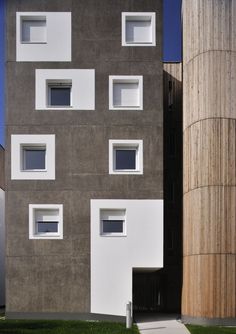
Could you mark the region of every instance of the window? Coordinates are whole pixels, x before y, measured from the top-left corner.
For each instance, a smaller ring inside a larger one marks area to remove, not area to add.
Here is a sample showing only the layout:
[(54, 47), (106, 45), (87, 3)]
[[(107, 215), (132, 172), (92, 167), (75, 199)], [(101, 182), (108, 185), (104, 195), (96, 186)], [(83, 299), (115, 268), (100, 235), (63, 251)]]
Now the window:
[(35, 110), (45, 110), (49, 109), (54, 110), (95, 110), (95, 69), (36, 69), (35, 74)]
[(59, 204), (29, 204), (29, 239), (63, 239), (63, 205)]
[(143, 144), (142, 140), (109, 140), (109, 174), (143, 174)]
[(28, 16), (24, 17), (25, 16), (21, 17), (21, 42), (24, 43), (46, 43), (46, 17), (44, 16)]
[(11, 178), (17, 180), (21, 179), (28, 180), (55, 179), (55, 135), (11, 135)]
[(71, 99), (72, 91), (72, 82), (73, 81), (69, 80), (68, 81), (48, 82), (48, 106), (51, 107), (55, 106), (56, 107), (68, 107), (72, 105), (72, 97)]
[(109, 76), (109, 110), (143, 110), (143, 76)]
[(34, 170), (45, 170), (46, 168), (46, 147), (44, 146), (24, 146), (23, 144), (22, 149), (22, 156), (23, 154), (22, 161), (22, 170), (27, 170), (25, 171)]
[(121, 209), (102, 209), (100, 212), (100, 234), (103, 236), (122, 236), (126, 235), (125, 213), (125, 210)]
[(37, 61), (42, 62), (71, 62), (71, 12), (35, 12), (16, 12), (16, 62), (35, 62)]
[(155, 19), (155, 12), (122, 12), (122, 46), (156, 46), (156, 35), (155, 31), (156, 29), (155, 24), (156, 26)]

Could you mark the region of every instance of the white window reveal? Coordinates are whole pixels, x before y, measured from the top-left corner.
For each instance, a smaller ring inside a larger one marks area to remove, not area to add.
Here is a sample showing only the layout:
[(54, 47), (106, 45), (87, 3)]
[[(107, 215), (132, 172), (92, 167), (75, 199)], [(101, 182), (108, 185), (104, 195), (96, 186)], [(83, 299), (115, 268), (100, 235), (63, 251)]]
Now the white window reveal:
[(122, 12), (122, 46), (156, 46), (156, 20), (154, 12)]
[(11, 135), (11, 180), (39, 180), (43, 179), (50, 180), (55, 180), (55, 135), (53, 134), (28, 135), (22, 134), (16, 135)]
[(127, 76), (109, 76), (109, 110), (143, 110), (143, 76), (133, 76), (129, 75)]
[(125, 209), (101, 209), (100, 212), (100, 234), (103, 236), (125, 236), (126, 234), (126, 213)]
[(72, 80), (59, 80), (57, 81), (47, 81), (48, 95), (48, 107), (71, 107), (72, 105)]
[(29, 239), (63, 239), (63, 205), (59, 204), (29, 204)]
[(143, 174), (143, 140), (109, 140), (109, 174)]
[(46, 43), (47, 41), (46, 20), (46, 16), (21, 16), (21, 43)]

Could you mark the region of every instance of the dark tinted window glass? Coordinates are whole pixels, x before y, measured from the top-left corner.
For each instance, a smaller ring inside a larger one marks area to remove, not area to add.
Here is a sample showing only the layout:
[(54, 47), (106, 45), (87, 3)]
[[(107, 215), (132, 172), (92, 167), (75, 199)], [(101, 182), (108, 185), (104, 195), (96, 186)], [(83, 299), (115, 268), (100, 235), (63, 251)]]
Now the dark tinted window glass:
[(70, 96), (71, 88), (69, 87), (51, 87), (50, 90), (50, 105), (53, 106), (70, 106), (71, 102), (70, 101)]
[(58, 231), (58, 222), (37, 222), (37, 224), (38, 232), (41, 233), (52, 232), (57, 233)]
[(24, 169), (26, 170), (41, 169), (45, 169), (45, 154), (46, 150), (44, 149), (24, 149)]
[(123, 220), (103, 220), (103, 233), (123, 233)]
[(116, 164), (115, 169), (119, 170), (126, 169), (132, 169), (132, 170), (136, 169), (136, 152), (135, 148), (134, 150), (116, 149), (115, 153), (116, 155)]

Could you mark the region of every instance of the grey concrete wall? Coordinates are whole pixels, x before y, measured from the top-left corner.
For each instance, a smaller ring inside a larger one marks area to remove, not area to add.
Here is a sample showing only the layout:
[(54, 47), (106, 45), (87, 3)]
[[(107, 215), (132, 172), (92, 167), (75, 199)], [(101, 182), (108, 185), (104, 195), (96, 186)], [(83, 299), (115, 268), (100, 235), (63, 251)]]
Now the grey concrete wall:
[[(162, 82), (163, 78), (162, 51), (162, 0), (101, 0), (52, 0), (48, 1), (12, 0), (7, 2), (7, 70), (6, 121), (7, 125), (6, 178), (7, 201), (6, 206), (7, 241), (7, 285), (6, 290), (7, 312), (66, 312), (83, 313), (90, 312), (90, 198), (163, 199), (163, 109)], [(15, 15), (16, 11), (72, 11), (72, 63), (15, 63)], [(35, 97), (34, 85), (36, 68), (96, 68), (96, 111), (34, 111)], [(56, 134), (56, 181), (10, 181), (10, 134), (43, 134)], [(28, 240), (28, 203), (61, 203), (64, 207), (64, 240)], [(129, 75), (143, 75), (144, 83), (144, 111), (108, 111), (108, 75)], [(108, 175), (108, 139), (143, 139), (144, 149), (144, 175)], [(157, 24), (157, 47), (121, 47), (121, 11), (155, 11)]]

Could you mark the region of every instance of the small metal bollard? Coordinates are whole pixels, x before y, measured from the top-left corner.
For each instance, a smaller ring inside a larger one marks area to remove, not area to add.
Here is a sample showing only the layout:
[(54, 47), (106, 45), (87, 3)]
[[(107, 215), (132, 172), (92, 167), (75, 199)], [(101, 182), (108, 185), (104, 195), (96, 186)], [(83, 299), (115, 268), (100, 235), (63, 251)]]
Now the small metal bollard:
[(131, 302), (128, 302), (126, 305), (126, 328), (128, 328), (128, 329), (132, 327), (132, 313)]

